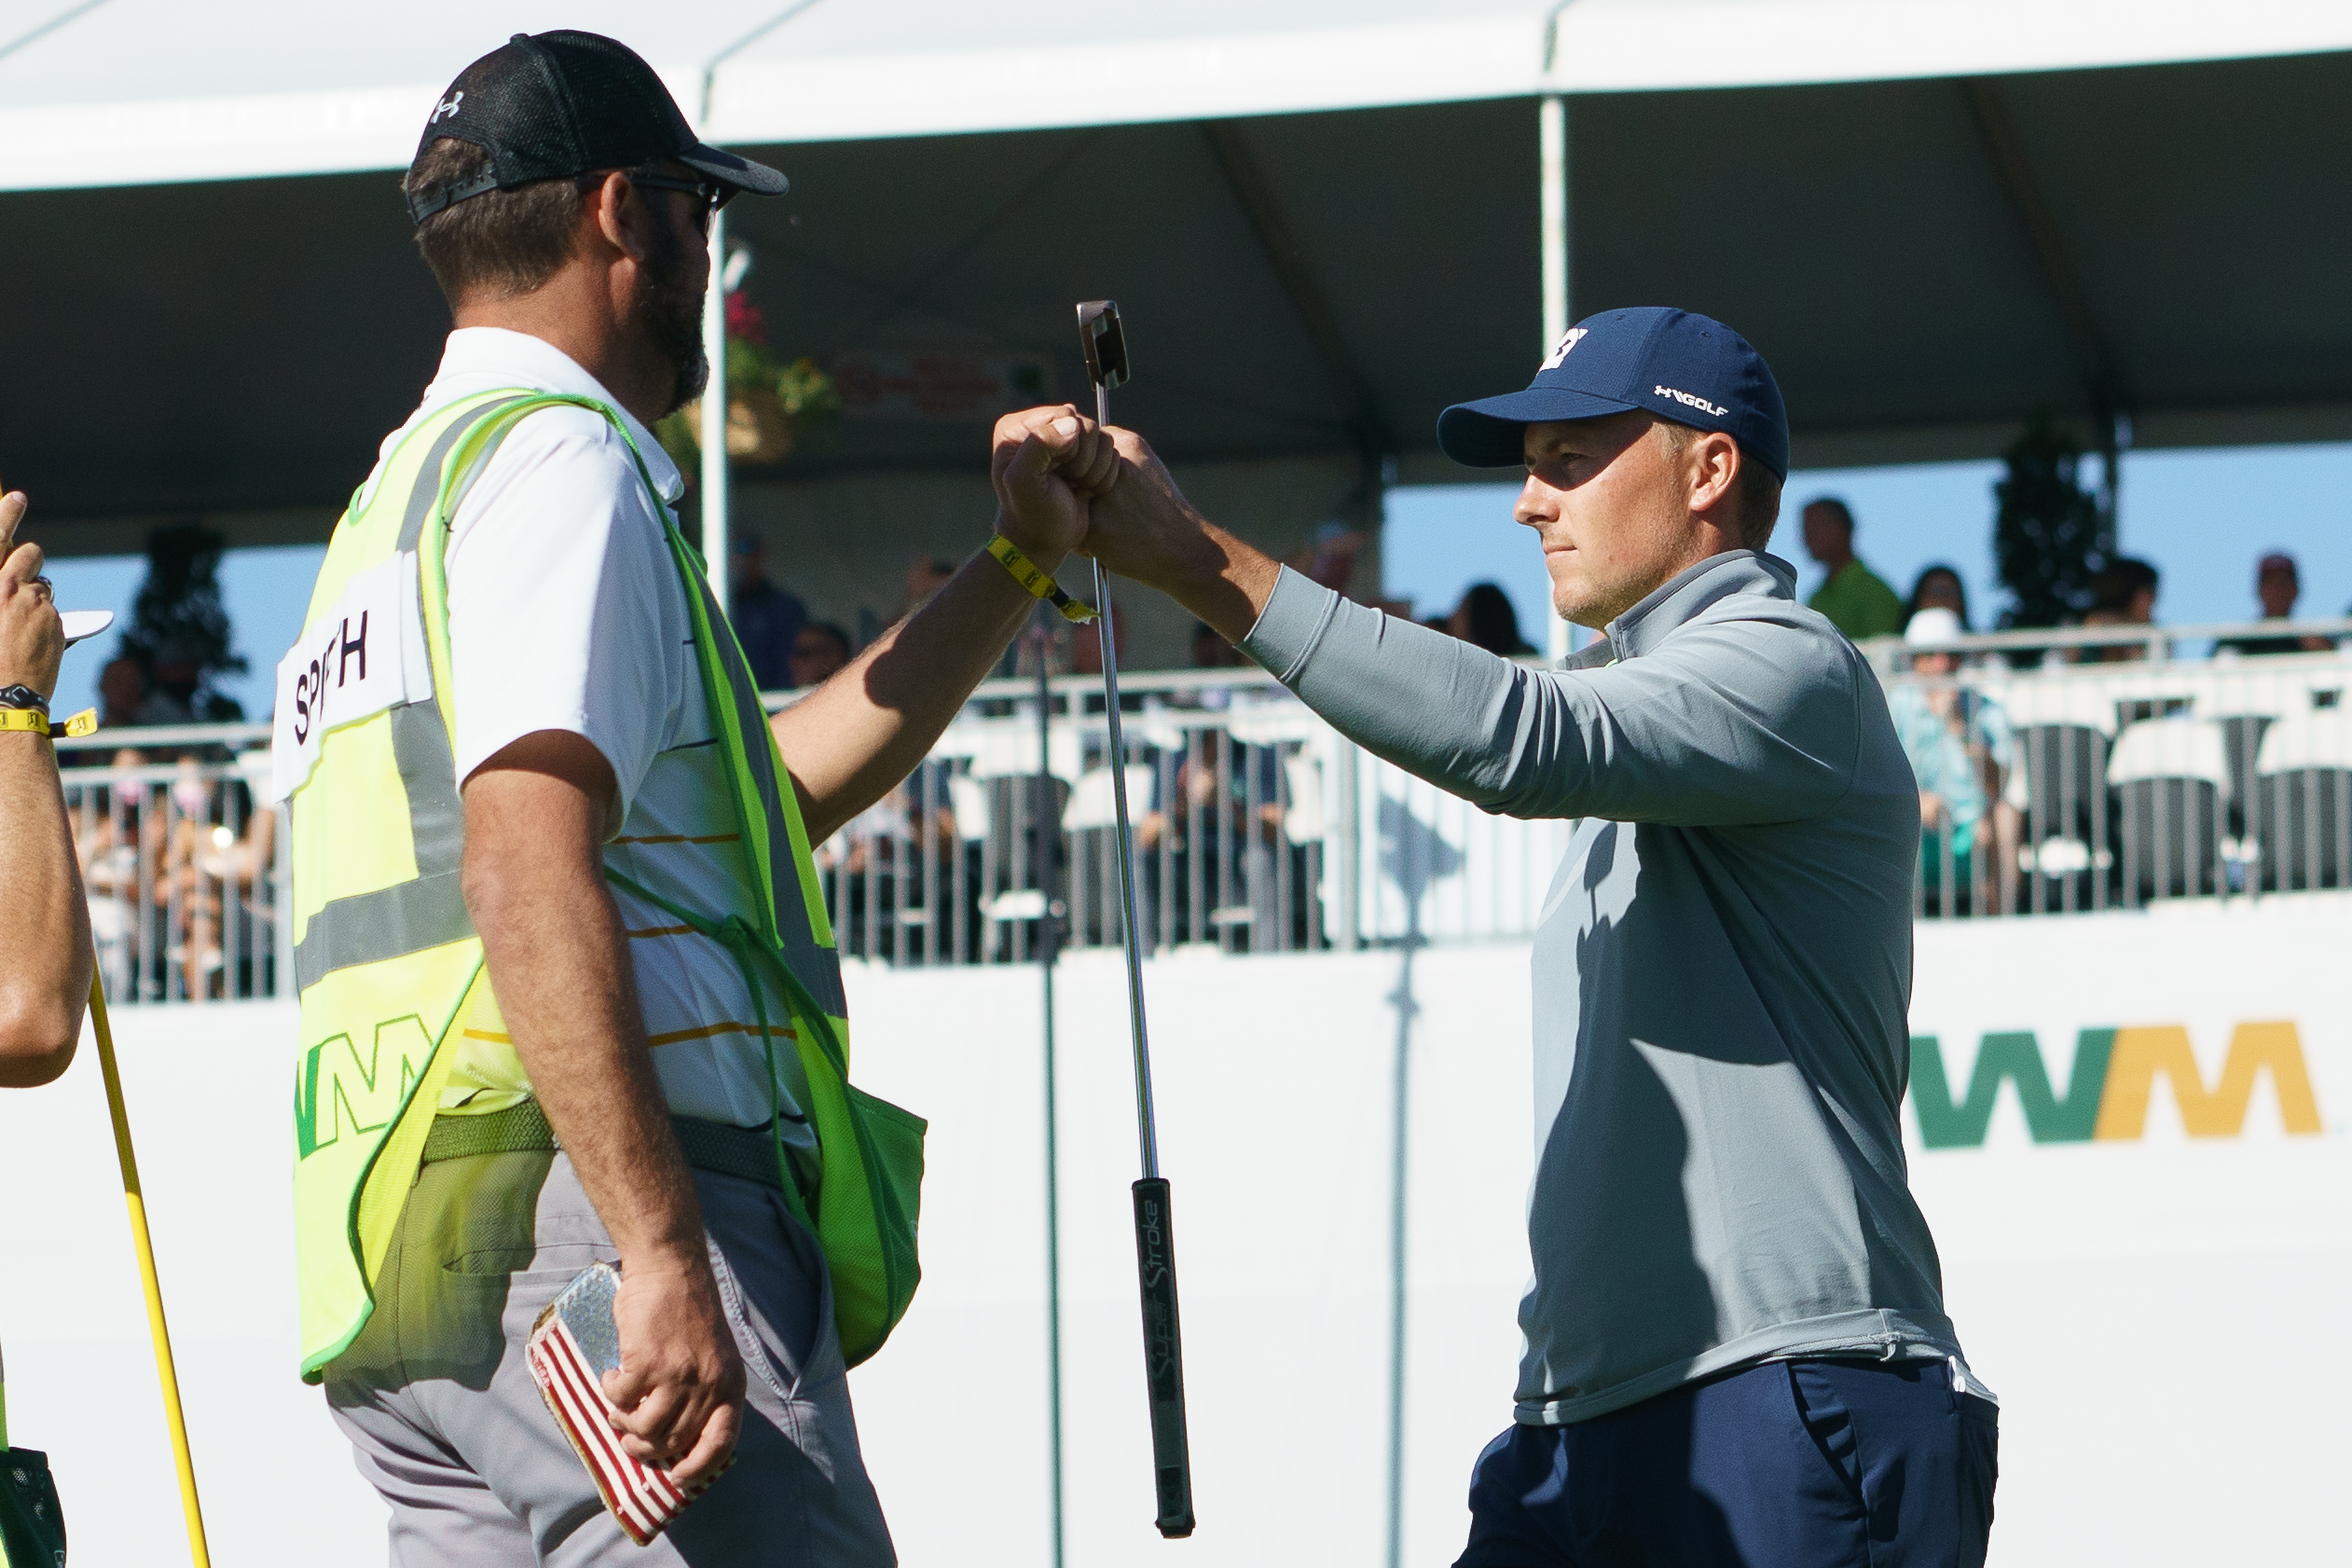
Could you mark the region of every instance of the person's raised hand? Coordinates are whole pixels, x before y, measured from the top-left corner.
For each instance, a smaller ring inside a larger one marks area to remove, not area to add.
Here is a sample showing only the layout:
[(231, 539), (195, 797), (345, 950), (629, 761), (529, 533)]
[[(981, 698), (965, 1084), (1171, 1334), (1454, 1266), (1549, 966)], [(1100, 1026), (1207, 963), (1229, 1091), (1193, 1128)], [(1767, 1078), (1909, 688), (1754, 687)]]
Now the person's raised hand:
[(1087, 532), (1089, 503), (1108, 490), (1121, 475), (1120, 456), (1104, 432), (1070, 404), (1030, 408), (1003, 416), (995, 426), (991, 478), (999, 501), (998, 530), (1044, 571), (1051, 571)]
[(1108, 432), (1126, 471), (1120, 484), (1092, 506), (1089, 532), (1079, 547), (1080, 553), (1098, 558), (1108, 571), (1165, 590), (1189, 571), (1213, 565), (1221, 557), (1210, 545), (1208, 523), (1190, 505), (1162, 461), (1140, 434), (1123, 428), (1112, 426)]
[(603, 1377), (603, 1390), (618, 1410), (612, 1422), (631, 1457), (663, 1467), (690, 1494), (708, 1483), (731, 1462), (741, 1426), (747, 1382), (745, 1367), (723, 1314), (708, 1255), (626, 1265), (613, 1304), (623, 1365)]
[(1247, 635), (1279, 579), (1281, 563), (1215, 526), (1191, 506), (1147, 442), (1133, 431), (1112, 426), (1107, 432), (1120, 455), (1121, 472), (1115, 485), (1091, 503), (1088, 533), (1077, 548), (1110, 571), (1164, 591), (1237, 647)]
[(21, 491), (0, 496), (0, 685), (23, 684), (46, 698), (53, 695), (65, 643), (62, 620), (54, 606), (50, 586), (41, 573), (45, 557), (37, 543), (16, 543), (14, 535), (27, 510), (28, 499)]

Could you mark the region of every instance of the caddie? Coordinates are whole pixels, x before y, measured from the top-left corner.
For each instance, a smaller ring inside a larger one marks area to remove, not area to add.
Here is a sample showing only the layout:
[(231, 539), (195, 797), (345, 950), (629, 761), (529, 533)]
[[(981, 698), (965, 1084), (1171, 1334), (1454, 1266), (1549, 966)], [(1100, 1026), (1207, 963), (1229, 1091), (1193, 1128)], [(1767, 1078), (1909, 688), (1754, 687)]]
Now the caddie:
[[(420, 249), (455, 317), (437, 374), (336, 528), (299, 642), (279, 668), (273, 756), (278, 793), (291, 799), (301, 1042), (293, 1083), (303, 1362), (388, 1506), (393, 1564), (888, 1564), (892, 1546), (861, 1461), (844, 1371), (879, 1346), (912, 1293), (921, 1121), (851, 1088), (842, 977), (809, 849), (910, 772), (1036, 604), (1028, 588), (986, 554), (770, 728), (741, 653), (670, 511), (683, 482), (647, 428), (700, 392), (709, 213), (736, 194), (781, 195), (782, 174), (698, 143), (654, 72), (613, 39), (564, 31), (515, 38), (465, 69), (433, 108), (404, 186)], [(631, 1545), (541, 1398), (522, 1353), (534, 1321), (563, 1286), (596, 1261), (619, 1264), (618, 1367), (602, 1377), (623, 1448), (696, 1497), (649, 1548)], [(1083, 493), (1118, 472), (1108, 439), (1066, 406), (1009, 416), (997, 428), (1002, 546), (1050, 573), (1083, 529)]]
[(1534, 669), (1342, 598), (1214, 527), (1189, 505), (1139, 436), (1113, 432), (1133, 467), (1093, 508), (1084, 552), (1176, 598), (1361, 746), (1493, 813), (1579, 819), (1533, 946), (1536, 1168), (1527, 1216), (1534, 1274), (1520, 1308), (1525, 1344), (1513, 1424), (1475, 1463), (1464, 1568), (1598, 1568), (1612, 1564), (1941, 1565), (1982, 1562), (1991, 1517), (1998, 1417), (1946, 1316), (1934, 1243), (1908, 1189), (1898, 1112), (1907, 1076), (1912, 890), (1920, 827), (1916, 786), (1870, 667), (1826, 619), (1796, 602), (1791, 565), (1767, 553), (1790, 456), (1784, 405), (1763, 357), (1723, 323), (1678, 309), (1624, 309), (1589, 317), (1566, 335), (1525, 390), (1446, 409), (1438, 444), (1466, 465), (1525, 467), (1515, 516), (1540, 542), (1558, 613), (1607, 638), (1560, 670)]

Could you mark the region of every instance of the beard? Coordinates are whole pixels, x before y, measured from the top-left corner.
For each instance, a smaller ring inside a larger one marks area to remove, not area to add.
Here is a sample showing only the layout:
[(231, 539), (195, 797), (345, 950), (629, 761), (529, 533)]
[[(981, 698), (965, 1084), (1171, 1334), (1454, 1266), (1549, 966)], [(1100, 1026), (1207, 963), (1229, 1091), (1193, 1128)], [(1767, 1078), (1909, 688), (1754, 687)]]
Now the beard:
[(657, 349), (673, 367), (673, 388), (664, 418), (700, 396), (708, 385), (710, 369), (703, 340), (704, 294), (688, 286), (687, 245), (674, 226), (663, 226), (657, 250), (651, 257), (638, 302), (639, 311)]

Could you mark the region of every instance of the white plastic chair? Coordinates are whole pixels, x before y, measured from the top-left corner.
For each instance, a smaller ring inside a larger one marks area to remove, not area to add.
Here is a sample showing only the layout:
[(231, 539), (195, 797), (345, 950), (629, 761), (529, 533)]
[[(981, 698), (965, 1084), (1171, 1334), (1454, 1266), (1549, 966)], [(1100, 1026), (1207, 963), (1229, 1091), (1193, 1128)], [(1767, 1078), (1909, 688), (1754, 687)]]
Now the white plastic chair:
[[(1110, 768), (1104, 766), (1089, 770), (1078, 778), (1061, 826), (1066, 832), (1112, 828), (1116, 821), (1114, 783)], [(1153, 770), (1149, 765), (1131, 764), (1125, 770), (1131, 819), (1141, 817), (1149, 807)]]

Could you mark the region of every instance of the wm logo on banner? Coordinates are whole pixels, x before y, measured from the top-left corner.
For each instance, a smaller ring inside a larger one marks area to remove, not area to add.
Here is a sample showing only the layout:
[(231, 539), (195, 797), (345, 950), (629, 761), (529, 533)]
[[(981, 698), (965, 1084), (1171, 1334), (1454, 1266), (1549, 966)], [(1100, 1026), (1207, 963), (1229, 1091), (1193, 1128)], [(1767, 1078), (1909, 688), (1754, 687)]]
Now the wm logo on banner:
[(2239, 1135), (2259, 1074), (2270, 1074), (2288, 1134), (2317, 1135), (2323, 1130), (2298, 1031), (2290, 1021), (2237, 1025), (2217, 1082), (2207, 1088), (2185, 1029), (2179, 1025), (2089, 1029), (2079, 1032), (2073, 1066), (2063, 1094), (2055, 1088), (2034, 1032), (1985, 1034), (1963, 1097), (1953, 1095), (1937, 1036), (1913, 1036), (1910, 1096), (1924, 1146), (1932, 1148), (1982, 1147), (2002, 1081), (2013, 1083), (2035, 1144), (2139, 1139), (2156, 1077), (2167, 1079), (2189, 1135), (2199, 1138)]

